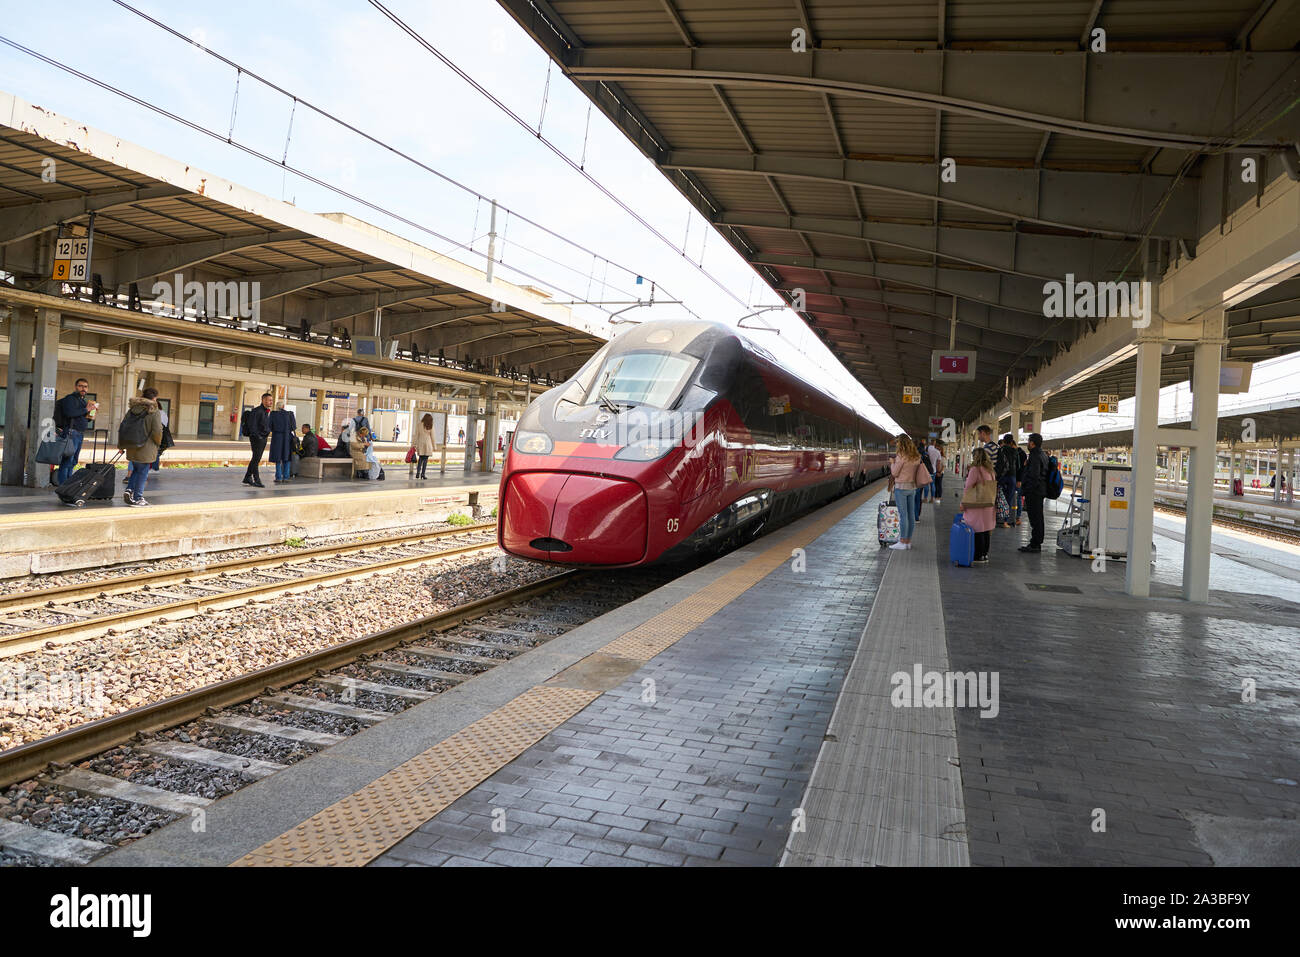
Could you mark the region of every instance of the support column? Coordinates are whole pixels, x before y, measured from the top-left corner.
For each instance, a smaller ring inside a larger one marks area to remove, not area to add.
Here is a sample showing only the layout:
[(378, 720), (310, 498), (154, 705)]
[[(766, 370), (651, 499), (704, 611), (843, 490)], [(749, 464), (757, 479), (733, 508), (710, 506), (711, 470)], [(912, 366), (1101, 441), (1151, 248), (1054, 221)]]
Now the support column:
[(23, 485), (29, 438), (29, 419), (31, 408), (32, 351), (35, 335), (35, 310), (24, 307), (11, 307), (8, 324), (9, 342), (3, 460), (0, 464), (0, 483), (7, 485)]
[(1183, 568), (1183, 596), (1187, 601), (1208, 602), (1208, 590), (1217, 436), (1218, 396), (1223, 338), (1223, 310), (1206, 316), (1203, 335), (1194, 348), (1192, 431), (1195, 437), (1189, 472)]
[(481, 394), (468, 396), (466, 402), (466, 434), (464, 452), (463, 473), (468, 476), (473, 472), (477, 447), (476, 441), (480, 415), (479, 411), (486, 398)]
[(495, 457), (497, 438), (499, 431), (500, 416), (494, 391), (490, 389), (487, 397), (484, 442), (484, 456), (481, 471), (486, 472), (495, 472)]
[(1295, 448), (1288, 449), (1287, 458), (1288, 463), (1287, 470), (1287, 487), (1286, 491), (1287, 495), (1286, 501), (1288, 505), (1294, 503), (1295, 469), (1295, 462), (1296, 452)]
[[(1282, 469), (1281, 470), (1282, 454), (1280, 437), (1274, 437), (1275, 451), (1269, 455), (1270, 465), (1268, 471), (1273, 482), (1273, 502), (1278, 505), (1281, 501)], [(1272, 461), (1275, 454), (1276, 460)]]
[(53, 430), (55, 404), (57, 400), (57, 376), (59, 339), (61, 316), (58, 312), (43, 308), (37, 311), (34, 330), (35, 356), (32, 369), (31, 392), (31, 415), (25, 459), (27, 486), (37, 488), (47, 488), (51, 485), (49, 466), (35, 462), (41, 436), (46, 429)]
[(1125, 578), (1125, 593), (1139, 597), (1149, 597), (1150, 585), (1156, 469), (1158, 415), (1162, 346), (1160, 339), (1152, 337), (1138, 340), (1132, 463), (1130, 511)]
[(231, 441), (240, 439), (239, 430), (244, 402), (244, 396), (248, 386), (248, 382), (236, 381), (233, 392), (232, 410), (234, 414), (234, 421), (229, 424), (230, 435)]

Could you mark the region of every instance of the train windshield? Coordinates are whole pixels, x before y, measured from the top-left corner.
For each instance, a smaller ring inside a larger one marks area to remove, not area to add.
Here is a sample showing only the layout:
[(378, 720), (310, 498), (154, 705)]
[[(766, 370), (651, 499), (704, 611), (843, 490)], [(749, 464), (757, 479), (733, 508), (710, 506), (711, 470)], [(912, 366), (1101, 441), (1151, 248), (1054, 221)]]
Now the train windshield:
[(626, 406), (643, 404), (658, 408), (667, 408), (673, 401), (699, 360), (681, 355), (644, 352), (632, 352), (609, 356), (596, 376), (586, 399), (587, 404), (599, 403), (603, 405)]

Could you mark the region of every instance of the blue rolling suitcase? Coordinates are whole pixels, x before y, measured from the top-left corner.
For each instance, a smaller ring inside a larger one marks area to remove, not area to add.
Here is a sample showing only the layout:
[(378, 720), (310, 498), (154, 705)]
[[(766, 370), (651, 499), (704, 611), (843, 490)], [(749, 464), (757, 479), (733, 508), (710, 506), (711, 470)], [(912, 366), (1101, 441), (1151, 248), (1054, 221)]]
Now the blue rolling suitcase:
[(950, 532), (950, 559), (954, 564), (964, 567), (970, 567), (973, 561), (974, 547), (974, 531), (965, 523), (963, 513), (959, 513), (955, 516)]

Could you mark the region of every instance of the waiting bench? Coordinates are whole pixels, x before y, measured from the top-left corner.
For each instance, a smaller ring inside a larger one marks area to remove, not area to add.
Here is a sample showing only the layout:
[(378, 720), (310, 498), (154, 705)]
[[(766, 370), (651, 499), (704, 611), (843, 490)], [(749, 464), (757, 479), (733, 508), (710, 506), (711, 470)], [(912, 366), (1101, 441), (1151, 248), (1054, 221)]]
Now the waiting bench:
[(340, 458), (312, 456), (299, 459), (299, 477), (322, 480), (328, 471), (332, 477), (348, 479), (353, 478), (353, 463), (351, 458)]

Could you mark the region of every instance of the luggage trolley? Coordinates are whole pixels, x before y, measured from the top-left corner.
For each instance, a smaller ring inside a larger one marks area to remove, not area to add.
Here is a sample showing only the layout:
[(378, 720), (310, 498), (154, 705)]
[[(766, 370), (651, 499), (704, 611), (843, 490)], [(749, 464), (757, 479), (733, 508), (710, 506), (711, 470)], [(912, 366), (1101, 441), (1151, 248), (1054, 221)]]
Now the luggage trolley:
[(1080, 489), (1084, 474), (1081, 469), (1074, 477), (1070, 492), (1070, 501), (1065, 519), (1057, 534), (1057, 546), (1072, 557), (1081, 557), (1084, 553), (1084, 545), (1087, 539), (1089, 522), (1084, 506), (1088, 504), (1088, 499), (1080, 495)]

